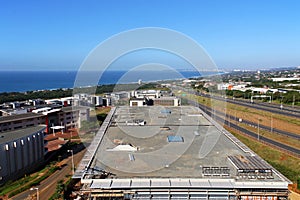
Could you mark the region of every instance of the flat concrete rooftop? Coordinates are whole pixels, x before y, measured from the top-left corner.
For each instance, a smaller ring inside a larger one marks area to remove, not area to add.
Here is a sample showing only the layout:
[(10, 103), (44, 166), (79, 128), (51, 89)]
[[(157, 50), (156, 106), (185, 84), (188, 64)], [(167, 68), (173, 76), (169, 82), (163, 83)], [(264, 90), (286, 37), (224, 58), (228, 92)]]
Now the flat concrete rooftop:
[(46, 117), (42, 114), (40, 114), (29, 112), (27, 113), (14, 115), (6, 116), (0, 116), (0, 123), (7, 123), (15, 121), (28, 119), (28, 120), (33, 118), (44, 117)]
[[(147, 178), (154, 179), (177, 179), (181, 178), (192, 179), (219, 179), (236, 180), (254, 182), (266, 182), (283, 181), (282, 176), (277, 173), (273, 173), (266, 176), (260, 176), (254, 177), (253, 174), (238, 174), (236, 166), (230, 161), (229, 156), (236, 156), (242, 160), (249, 156), (256, 156), (253, 152), (246, 147), (230, 134), (225, 132), (218, 127), (202, 112), (198, 108), (190, 106), (172, 107), (152, 106), (154, 107), (118, 107), (115, 112), (108, 128), (104, 134), (90, 167), (96, 171), (108, 172), (110, 175), (105, 178), (122, 179), (143, 179)], [(135, 125), (128, 125), (127, 121), (144, 120), (147, 124), (143, 126)], [(183, 137), (183, 141), (171, 142), (167, 140), (170, 135)], [(82, 179), (95, 179), (95, 173), (86, 173)], [(261, 162), (265, 163), (261, 158), (257, 157)], [(165, 112), (166, 109), (172, 113)]]

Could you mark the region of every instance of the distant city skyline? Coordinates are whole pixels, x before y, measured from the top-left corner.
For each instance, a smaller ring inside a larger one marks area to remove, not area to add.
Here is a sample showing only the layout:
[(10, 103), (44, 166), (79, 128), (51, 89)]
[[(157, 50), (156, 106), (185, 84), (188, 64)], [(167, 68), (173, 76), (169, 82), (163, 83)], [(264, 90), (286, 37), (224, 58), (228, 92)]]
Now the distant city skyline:
[[(260, 1), (256, 0), (250, 1), (240, 1), (236, 0), (224, 1), (219, 0), (205, 1), (182, 1), (178, 0), (166, 1), (140, 1), (136, 0), (128, 1), (55, 1), (2, 1), (0, 8), (0, 71), (7, 70), (25, 71), (34, 70), (78, 70), (85, 57), (101, 42), (115, 34), (131, 29), (145, 27), (161, 27), (176, 30), (194, 39), (204, 48), (214, 61), (219, 69), (263, 69), (279, 67), (296, 67), (300, 65), (299, 55), (300, 49), (300, 28), (299, 23), (300, 15), (299, 10), (300, 2), (295, 0), (281, 1)], [(125, 64), (119, 63), (120, 70), (125, 70), (130, 67), (131, 59), (123, 59)], [(173, 66), (181, 69), (186, 67), (180, 66)]]

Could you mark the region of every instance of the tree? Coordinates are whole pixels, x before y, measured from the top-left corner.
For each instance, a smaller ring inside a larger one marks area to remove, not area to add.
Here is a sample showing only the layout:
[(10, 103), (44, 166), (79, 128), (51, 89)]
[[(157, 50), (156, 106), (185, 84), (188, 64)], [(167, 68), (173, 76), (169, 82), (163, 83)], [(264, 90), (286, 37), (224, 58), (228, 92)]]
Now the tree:
[(55, 193), (51, 196), (50, 200), (52, 200), (63, 199), (64, 197), (65, 185), (63, 181), (64, 180), (61, 180), (57, 182)]

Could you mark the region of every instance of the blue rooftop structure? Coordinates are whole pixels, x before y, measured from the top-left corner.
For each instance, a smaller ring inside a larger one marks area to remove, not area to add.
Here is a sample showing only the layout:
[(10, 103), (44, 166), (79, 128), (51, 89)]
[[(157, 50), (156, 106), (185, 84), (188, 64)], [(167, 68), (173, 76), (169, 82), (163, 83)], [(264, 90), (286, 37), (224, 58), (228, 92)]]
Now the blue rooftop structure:
[(174, 135), (171, 135), (167, 136), (168, 143), (169, 142), (184, 142), (184, 140), (182, 136)]
[(162, 114), (171, 114), (171, 110), (165, 109), (160, 111)]

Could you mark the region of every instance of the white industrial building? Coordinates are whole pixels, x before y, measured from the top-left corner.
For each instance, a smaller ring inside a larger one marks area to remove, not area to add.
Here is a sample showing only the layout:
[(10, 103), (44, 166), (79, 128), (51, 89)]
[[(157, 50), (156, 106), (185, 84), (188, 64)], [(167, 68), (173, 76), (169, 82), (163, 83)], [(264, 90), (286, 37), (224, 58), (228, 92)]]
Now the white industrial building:
[[(73, 178), (80, 179), (82, 187), (80, 193), (82, 198), (94, 200), (117, 199), (169, 199), (236, 200), (256, 200), (260, 199), (269, 200), (288, 200), (288, 184), (291, 182), (231, 134), (198, 108), (189, 106), (177, 107), (166, 107), (163, 111), (160, 106), (146, 107), (125, 107), (112, 108), (76, 170)], [(134, 126), (125, 124), (129, 120), (143, 120), (148, 122), (142, 126)], [(120, 148), (120, 144), (137, 148)]]
[(165, 97), (155, 98), (153, 100), (153, 105), (156, 106), (158, 105), (163, 106), (180, 106), (181, 104), (181, 102), (179, 98), (171, 96), (167, 97)]
[(92, 105), (98, 106), (102, 106), (103, 104), (103, 98), (101, 96), (93, 95), (91, 96), (90, 97), (90, 101)]
[(129, 104), (131, 107), (134, 106), (138, 106), (138, 107), (142, 106), (146, 106), (146, 99), (144, 98), (132, 98), (131, 100), (130, 98)]
[(131, 92), (131, 96), (137, 98), (147, 98), (152, 99), (157, 98), (161, 96), (160, 90), (135, 90)]

